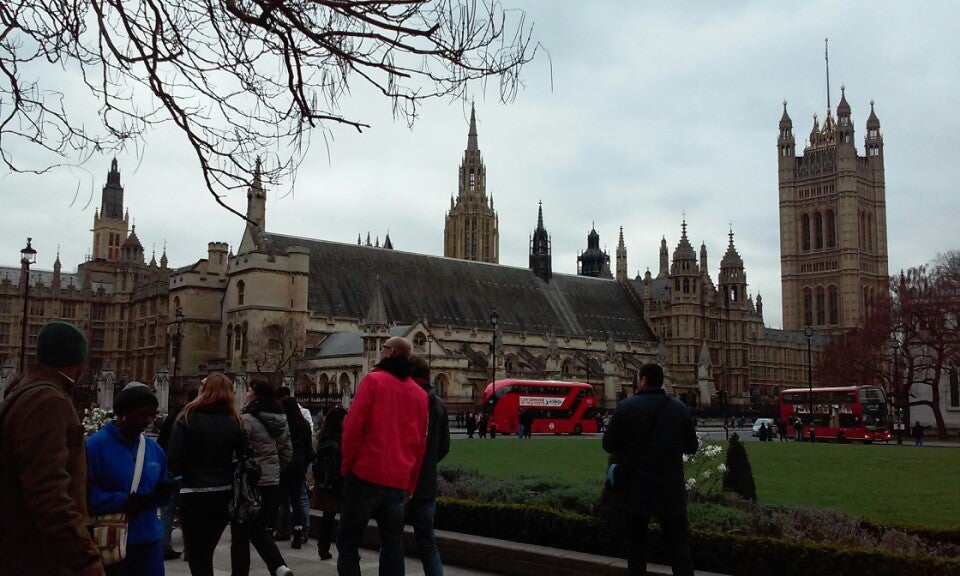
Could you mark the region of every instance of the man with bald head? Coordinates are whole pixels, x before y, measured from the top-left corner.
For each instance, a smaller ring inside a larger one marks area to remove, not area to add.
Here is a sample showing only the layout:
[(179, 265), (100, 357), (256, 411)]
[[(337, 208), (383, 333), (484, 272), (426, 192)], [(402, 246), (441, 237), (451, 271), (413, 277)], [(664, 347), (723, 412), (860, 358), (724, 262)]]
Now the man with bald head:
[(405, 503), (414, 494), (425, 451), (428, 420), (428, 401), (426, 392), (411, 378), (411, 343), (403, 337), (390, 337), (381, 346), (379, 363), (360, 382), (344, 423), (341, 443), (342, 455), (341, 471), (345, 481), (337, 540), (338, 556), (338, 573), (342, 576), (360, 576), (358, 549), (366, 526), (370, 518), (376, 519), (380, 536), (380, 574), (404, 575), (404, 564), (402, 543)]

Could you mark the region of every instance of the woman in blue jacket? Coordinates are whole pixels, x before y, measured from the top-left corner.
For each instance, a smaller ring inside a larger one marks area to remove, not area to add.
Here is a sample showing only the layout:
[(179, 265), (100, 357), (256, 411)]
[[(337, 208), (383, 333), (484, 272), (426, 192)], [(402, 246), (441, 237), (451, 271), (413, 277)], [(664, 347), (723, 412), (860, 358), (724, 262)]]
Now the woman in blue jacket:
[[(158, 400), (148, 386), (137, 383), (127, 387), (117, 395), (114, 407), (117, 418), (86, 440), (89, 484), (90, 514), (95, 515), (125, 512), (128, 520), (126, 558), (118, 564), (107, 568), (108, 574), (125, 575), (162, 576), (164, 572), (161, 544), (162, 526), (157, 515), (157, 506), (165, 503), (172, 493), (173, 485), (167, 481), (165, 454), (157, 443), (142, 433), (156, 418)], [(144, 443), (144, 455), (141, 474), (137, 485), (132, 492), (139, 443)]]

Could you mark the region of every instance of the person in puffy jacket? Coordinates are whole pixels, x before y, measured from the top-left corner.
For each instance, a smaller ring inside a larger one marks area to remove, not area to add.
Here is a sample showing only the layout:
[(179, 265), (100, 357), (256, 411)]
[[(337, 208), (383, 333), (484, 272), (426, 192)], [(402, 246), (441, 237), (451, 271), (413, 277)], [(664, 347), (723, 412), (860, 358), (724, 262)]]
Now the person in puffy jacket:
[(241, 418), (236, 409), (232, 382), (222, 373), (213, 373), (203, 380), (197, 397), (183, 407), (174, 422), (168, 445), (167, 460), (170, 475), (181, 479), (179, 499), (181, 524), (185, 548), (189, 550), (188, 561), (192, 576), (214, 576), (213, 558), (216, 547), (228, 522), (228, 505), (232, 496), (235, 457), (249, 449)]
[(242, 418), (254, 458), (261, 468), (259, 486), (262, 503), (260, 513), (247, 522), (231, 522), (231, 552), (232, 572), (234, 576), (248, 576), (250, 563), (250, 544), (252, 544), (267, 566), (271, 574), (278, 576), (292, 575), (267, 528), (275, 525), (281, 496), (280, 477), (282, 471), (292, 459), (293, 450), (285, 414), (275, 398), (275, 390), (270, 383), (262, 380), (252, 380), (248, 388), (245, 399), (247, 403), (242, 411)]

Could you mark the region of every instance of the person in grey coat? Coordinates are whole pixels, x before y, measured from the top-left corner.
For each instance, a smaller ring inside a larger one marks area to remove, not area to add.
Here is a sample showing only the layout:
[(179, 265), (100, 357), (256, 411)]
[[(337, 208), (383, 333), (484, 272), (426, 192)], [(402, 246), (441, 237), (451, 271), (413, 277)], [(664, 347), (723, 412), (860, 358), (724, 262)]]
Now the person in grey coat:
[(411, 378), (428, 393), (428, 407), (429, 411), (426, 448), (415, 491), (405, 508), (406, 523), (412, 525), (420, 559), (426, 576), (442, 576), (443, 572), (441, 559), (437, 548), (434, 531), (434, 519), (436, 507), (437, 487), (437, 464), (448, 454), (450, 447), (450, 439), (448, 415), (443, 399), (438, 396), (430, 383), (430, 367), (426, 360), (419, 356), (412, 356), (410, 360), (412, 365)]
[(277, 576), (288, 576), (292, 575), (267, 528), (275, 525), (280, 499), (280, 473), (292, 458), (292, 444), (285, 414), (275, 398), (275, 391), (270, 382), (255, 380), (250, 383), (245, 399), (247, 403), (242, 412), (244, 427), (249, 439), (254, 458), (261, 468), (261, 477), (259, 483), (262, 504), (260, 512), (256, 517), (245, 523), (231, 522), (231, 561), (233, 576), (245, 576), (249, 575), (250, 555), (250, 544), (252, 544), (267, 566), (271, 574)]
[(699, 446), (694, 424), (688, 409), (682, 402), (668, 396), (663, 389), (664, 374), (661, 366), (652, 363), (641, 366), (636, 387), (636, 394), (619, 402), (603, 438), (603, 449), (614, 456), (627, 471), (627, 529), (629, 533), (628, 570), (630, 575), (646, 575), (645, 543), (650, 517), (658, 517), (674, 576), (694, 576), (690, 550), (683, 454), (695, 454)]

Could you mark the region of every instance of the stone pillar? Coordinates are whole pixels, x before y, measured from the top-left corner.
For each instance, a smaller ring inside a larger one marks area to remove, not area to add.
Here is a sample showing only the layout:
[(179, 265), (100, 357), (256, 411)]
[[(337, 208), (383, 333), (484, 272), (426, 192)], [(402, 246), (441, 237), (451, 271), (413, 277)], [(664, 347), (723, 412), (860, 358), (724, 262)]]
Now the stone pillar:
[(158, 411), (165, 414), (169, 413), (170, 372), (164, 365), (157, 371), (154, 382), (155, 393), (159, 402)]
[(16, 373), (16, 367), (11, 362), (9, 356), (1, 367), (0, 365), (0, 400), (4, 397), (7, 385)]
[(235, 404), (238, 410), (243, 408), (245, 399), (247, 384), (247, 374), (241, 369), (236, 375), (234, 379), (234, 386)]
[(286, 371), (283, 376), (282, 385), (288, 387), (290, 390), (291, 397), (296, 398), (295, 380), (292, 372)]
[(99, 373), (98, 378), (98, 406), (104, 410), (113, 411), (114, 389), (116, 375), (109, 363), (106, 363)]

